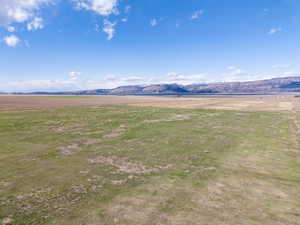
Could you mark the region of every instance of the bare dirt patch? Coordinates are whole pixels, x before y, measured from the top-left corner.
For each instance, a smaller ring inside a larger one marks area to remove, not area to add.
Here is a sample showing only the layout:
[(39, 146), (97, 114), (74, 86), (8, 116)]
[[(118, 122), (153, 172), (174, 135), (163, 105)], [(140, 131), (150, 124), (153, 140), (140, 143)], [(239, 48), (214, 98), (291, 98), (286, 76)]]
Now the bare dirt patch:
[(120, 136), (121, 136), (124, 131), (125, 130), (121, 127), (119, 128), (113, 129), (111, 133), (103, 136), (103, 138), (99, 138), (89, 139), (84, 142), (85, 145), (90, 145), (97, 144), (102, 142), (111, 140)]
[(119, 172), (123, 173), (134, 174), (146, 174), (158, 172), (163, 169), (167, 169), (171, 167), (171, 165), (168, 165), (163, 167), (149, 168), (142, 164), (137, 162), (133, 162), (126, 158), (122, 158), (114, 156), (108, 157), (100, 156), (94, 159), (88, 159), (89, 162), (93, 164), (100, 164), (112, 166), (117, 168)]
[(147, 123), (151, 123), (166, 122), (171, 122), (176, 121), (187, 120), (191, 119), (191, 116), (186, 114), (185, 115), (181, 115), (180, 114), (173, 116), (169, 118), (162, 119), (152, 120), (146, 120), (143, 122)]
[(64, 155), (71, 155), (74, 151), (78, 151), (81, 150), (81, 149), (78, 144), (74, 144), (64, 147), (59, 147), (58, 150)]
[[(123, 127), (121, 127), (119, 128), (113, 129), (111, 133), (106, 135), (105, 135), (101, 138), (86, 139), (83, 141), (81, 141), (81, 145), (86, 146), (92, 145), (104, 142), (104, 141), (108, 141), (118, 137), (121, 136), (124, 130)], [(76, 152), (80, 151), (81, 149), (80, 145), (75, 143), (67, 146), (62, 146), (57, 149), (64, 155), (71, 155)]]
[(2, 224), (6, 225), (11, 224), (13, 224), (13, 219), (12, 219), (8, 217), (7, 217), (2, 220)]
[(109, 165), (118, 168), (119, 171), (124, 173), (137, 174), (144, 174), (154, 172), (158, 170), (153, 169), (149, 169), (147, 168), (143, 165), (139, 163), (135, 163), (131, 162), (127, 159), (116, 157), (114, 156), (110, 157), (106, 157), (100, 156), (94, 159), (89, 159), (88, 161), (93, 164), (100, 164)]

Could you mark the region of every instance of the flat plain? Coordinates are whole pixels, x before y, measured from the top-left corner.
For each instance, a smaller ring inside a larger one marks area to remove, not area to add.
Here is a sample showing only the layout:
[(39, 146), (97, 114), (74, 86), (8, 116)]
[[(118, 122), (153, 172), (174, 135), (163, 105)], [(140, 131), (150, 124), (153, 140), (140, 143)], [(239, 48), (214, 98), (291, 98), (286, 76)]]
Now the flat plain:
[(256, 111), (290, 111), (295, 109), (300, 110), (300, 98), (296, 98), (293, 96), (214, 96), (177, 97), (143, 96), (59, 96), (55, 95), (51, 96), (15, 95), (0, 95), (0, 110), (13, 110), (44, 109), (77, 106), (113, 106), (118, 105), (141, 106), (147, 106), (169, 108), (203, 109), (214, 109)]
[(0, 224), (31, 225), (39, 224), (56, 225), (174, 225), (300, 225), (300, 151), (299, 140), (300, 128), (299, 99), (291, 96), (183, 97), (93, 96), (0, 96)]

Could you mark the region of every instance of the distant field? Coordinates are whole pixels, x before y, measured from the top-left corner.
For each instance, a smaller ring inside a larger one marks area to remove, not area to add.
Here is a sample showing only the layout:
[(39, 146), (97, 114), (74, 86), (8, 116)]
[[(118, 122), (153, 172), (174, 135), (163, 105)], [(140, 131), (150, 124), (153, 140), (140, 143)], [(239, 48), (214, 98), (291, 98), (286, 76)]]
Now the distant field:
[(45, 109), (75, 106), (110, 106), (119, 105), (142, 106), (148, 106), (174, 108), (184, 108), (197, 109), (201, 108), (208, 109), (216, 109), (254, 111), (283, 111), (300, 110), (300, 98), (296, 98), (292, 96), (214, 96), (205, 96), (183, 97), (174, 97), (144, 96), (59, 96), (29, 96), (23, 95), (19, 96), (13, 95), (5, 96), (7, 95), (0, 95), (0, 110), (17, 110), (40, 109)]
[[(42, 109), (46, 109), (66, 107), (75, 106), (91, 106), (124, 105), (136, 103), (147, 103), (157, 101), (158, 97), (119, 96), (68, 96), (56, 95), (50, 96), (34, 95), (36, 96), (28, 95), (0, 95), (0, 110), (19, 110)], [(159, 102), (160, 101), (170, 100), (167, 98), (159, 98)]]
[(206, 109), (235, 110), (252, 111), (290, 111), (295, 109), (300, 110), (300, 99), (292, 96), (198, 96), (200, 97), (186, 98), (170, 98), (169, 101), (159, 101), (139, 103), (129, 104), (135, 106), (148, 106), (172, 108), (199, 109), (201, 108)]

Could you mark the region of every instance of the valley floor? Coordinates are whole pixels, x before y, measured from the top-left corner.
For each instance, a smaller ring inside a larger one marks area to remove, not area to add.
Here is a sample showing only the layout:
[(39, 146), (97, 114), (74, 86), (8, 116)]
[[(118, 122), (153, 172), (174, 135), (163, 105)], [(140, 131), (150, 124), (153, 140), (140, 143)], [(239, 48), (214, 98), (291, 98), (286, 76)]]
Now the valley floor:
[(101, 106), (76, 106), (60, 108), (44, 108), (32, 110), (1, 110), (0, 118), (0, 224), (33, 225), (47, 224), (52, 225), (198, 225), (300, 225), (300, 162), (299, 127), (300, 115), (295, 107), (292, 111), (268, 112), (226, 110), (146, 107), (118, 105), (112, 106)]
[(300, 110), (300, 99), (291, 95), (266, 96), (264, 95), (258, 96), (254, 95), (246, 96), (211, 96), (207, 95), (193, 96), (184, 96), (180, 97), (172, 96), (165, 97), (161, 96), (103, 96), (99, 95), (95, 96), (73, 96), (55, 95), (51, 96), (39, 95), (0, 95), (0, 111), (7, 110), (25, 110), (48, 109), (79, 106), (114, 106), (118, 105), (141, 106), (149, 106), (167, 108), (203, 109), (239, 110), (248, 111), (290, 111), (294, 109)]

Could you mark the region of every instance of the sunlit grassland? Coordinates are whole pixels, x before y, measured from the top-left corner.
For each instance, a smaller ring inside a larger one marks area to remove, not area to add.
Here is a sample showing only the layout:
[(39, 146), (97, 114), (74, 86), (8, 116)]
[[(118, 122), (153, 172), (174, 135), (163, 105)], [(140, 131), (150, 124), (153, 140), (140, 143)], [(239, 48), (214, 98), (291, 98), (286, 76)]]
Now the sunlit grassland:
[(164, 109), (157, 108), (116, 106), (118, 107), (71, 107), (63, 109), (32, 111), (12, 111), (0, 112), (0, 221), (15, 224), (75, 224), (120, 224), (136, 225), (147, 224), (176, 224), (180, 225), (201, 224), (297, 224), (300, 220), (300, 152), (296, 127), (289, 113), (250, 112), (206, 110)]

